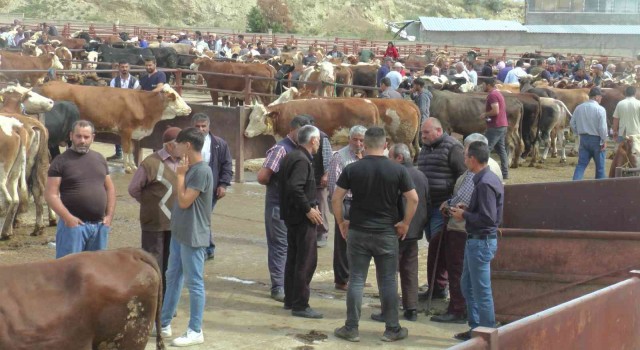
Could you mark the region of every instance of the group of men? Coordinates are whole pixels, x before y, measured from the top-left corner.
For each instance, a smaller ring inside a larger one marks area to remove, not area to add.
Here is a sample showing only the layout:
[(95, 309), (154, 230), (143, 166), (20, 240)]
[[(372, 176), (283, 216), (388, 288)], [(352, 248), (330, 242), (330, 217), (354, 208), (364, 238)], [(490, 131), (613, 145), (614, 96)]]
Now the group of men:
[[(154, 256), (163, 274), (163, 298), (160, 333), (167, 338), (172, 335), (171, 322), (176, 310), (184, 283), (189, 291), (190, 307), (190, 317), (187, 331), (172, 341), (174, 346), (186, 346), (203, 343), (202, 318), (205, 304), (204, 271), (205, 259), (214, 257), (211, 224), (211, 215), (217, 201), (224, 197), (232, 177), (231, 157), (227, 142), (210, 132), (210, 117), (199, 112), (192, 117), (191, 126), (182, 130), (176, 127), (169, 127), (163, 134), (163, 148), (145, 158), (131, 180), (128, 189), (129, 194), (140, 203), (140, 216), (142, 248)], [(94, 251), (106, 249), (116, 207), (116, 193), (105, 157), (90, 149), (95, 135), (95, 128), (90, 121), (80, 120), (75, 122), (70, 133), (71, 147), (52, 161), (48, 174), (45, 197), (49, 205), (59, 217), (56, 233), (56, 258), (84, 251)], [(121, 66), (120, 85), (128, 78)]]
[[(467, 321), (472, 329), (479, 326), (495, 327), (495, 319), (490, 284), (489, 264), (497, 249), (497, 230), (502, 218), (503, 195), (502, 172), (497, 163), (489, 158), (489, 141), (481, 134), (472, 134), (465, 141), (465, 147), (457, 140), (444, 132), (438, 119), (427, 117), (421, 125), (422, 148), (415, 168), (408, 147), (402, 143), (388, 147), (385, 131), (377, 127), (353, 126), (349, 132), (349, 144), (332, 154), (328, 167), (315, 164), (318, 158), (326, 159), (322, 144), (329, 141), (314, 125), (313, 117), (300, 114), (291, 120), (289, 134), (270, 149), (258, 175), (258, 181), (267, 187), (265, 201), (265, 225), (268, 249), (268, 264), (271, 280), (271, 298), (283, 303), (293, 316), (307, 318), (322, 318), (323, 314), (310, 307), (310, 284), (317, 265), (317, 250), (324, 238), (318, 234), (318, 228), (323, 227), (329, 214), (321, 203), (327, 200), (318, 190), (318, 179), (328, 187), (329, 209), (335, 221), (333, 262), (335, 289), (347, 291), (347, 319), (344, 326), (336, 329), (335, 336), (351, 341), (359, 341), (358, 327), (363, 293), (371, 257), (376, 265), (376, 275), (383, 311), (370, 317), (385, 324), (382, 341), (395, 341), (405, 338), (409, 332), (399, 324), (396, 273), (400, 272), (404, 318), (410, 321), (417, 320), (418, 299), (426, 297), (445, 298), (448, 283), (451, 294), (451, 302), (446, 314), (432, 317), (433, 321), (463, 323)], [(418, 277), (418, 243), (424, 233), (429, 241), (428, 263), (429, 291), (419, 294)], [(460, 339), (469, 339), (470, 331), (455, 335)], [(496, 100), (496, 109), (505, 107)]]

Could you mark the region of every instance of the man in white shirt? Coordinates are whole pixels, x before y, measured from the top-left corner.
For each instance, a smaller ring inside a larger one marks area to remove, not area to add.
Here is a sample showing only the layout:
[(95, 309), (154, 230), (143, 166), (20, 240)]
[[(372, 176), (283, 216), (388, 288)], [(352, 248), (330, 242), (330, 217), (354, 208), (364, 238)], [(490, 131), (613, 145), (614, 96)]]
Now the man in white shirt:
[(207, 42), (204, 40), (200, 31), (195, 31), (196, 36), (196, 40), (195, 49), (199, 54), (202, 54), (205, 50), (209, 50), (209, 46)]
[(403, 68), (402, 63), (398, 62), (394, 63), (393, 68), (390, 72), (386, 74), (386, 77), (389, 78), (391, 84), (390, 87), (393, 90), (397, 90), (403, 78), (400, 72)]
[(467, 61), (465, 65), (465, 71), (467, 74), (469, 78), (469, 83), (470, 81), (473, 85), (477, 85), (478, 79), (478, 75), (473, 66), (473, 62)]
[[(119, 75), (111, 80), (110, 87), (119, 88), (139, 90), (140, 86), (138, 79), (129, 73), (129, 63), (125, 61), (121, 61), (118, 63)], [(107, 157), (107, 161), (122, 160), (122, 148), (120, 144), (115, 144), (115, 153), (113, 156)]]
[(516, 62), (516, 67), (507, 73), (507, 75), (504, 82), (506, 84), (519, 84), (519, 79), (522, 77), (527, 75), (527, 74), (523, 68), (524, 63), (521, 59)]
[(636, 89), (634, 86), (627, 86), (625, 90), (625, 99), (619, 102), (616, 107), (613, 116), (613, 137), (616, 142), (621, 142), (625, 136), (628, 136), (640, 134), (640, 101), (635, 97)]

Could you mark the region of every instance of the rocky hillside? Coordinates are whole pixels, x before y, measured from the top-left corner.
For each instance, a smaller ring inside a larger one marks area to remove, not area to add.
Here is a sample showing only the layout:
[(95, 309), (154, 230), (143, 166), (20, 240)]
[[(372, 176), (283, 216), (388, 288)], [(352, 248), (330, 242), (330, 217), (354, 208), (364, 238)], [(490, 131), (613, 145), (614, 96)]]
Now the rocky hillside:
[[(420, 16), (463, 17), (522, 20), (523, 14), (523, 3), (512, 0), (429, 0), (423, 1), (401, 0), (283, 0), (289, 8), (297, 33), (311, 35), (334, 36), (354, 36), (364, 38), (383, 38), (388, 34), (384, 26), (384, 20), (397, 21), (408, 19), (416, 19)], [(79, 20), (89, 22), (112, 22), (144, 24), (179, 27), (192, 26), (226, 28), (240, 30), (246, 29), (246, 16), (252, 6), (256, 6), (256, 0), (239, 1), (235, 0), (87, 0), (65, 1), (37, 0), (0, 0), (0, 12), (24, 13), (26, 17), (47, 20)]]

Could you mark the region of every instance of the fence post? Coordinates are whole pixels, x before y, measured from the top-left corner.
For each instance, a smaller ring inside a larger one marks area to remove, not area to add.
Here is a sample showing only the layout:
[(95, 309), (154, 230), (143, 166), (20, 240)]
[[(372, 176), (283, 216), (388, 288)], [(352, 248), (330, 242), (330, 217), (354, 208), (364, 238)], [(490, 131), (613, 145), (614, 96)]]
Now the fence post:
[(472, 332), (472, 337), (479, 337), (483, 339), (488, 345), (487, 350), (498, 350), (498, 329), (494, 328), (484, 327), (476, 327)]
[(237, 154), (235, 166), (235, 177), (234, 179), (236, 183), (240, 183), (244, 182), (244, 140), (245, 142), (244, 135), (245, 121), (247, 118), (247, 113), (249, 109), (244, 107), (235, 107), (238, 114), (239, 133), (237, 137)]
[(175, 84), (175, 88), (176, 92), (178, 92), (179, 95), (182, 96), (182, 85), (183, 87), (182, 78), (182, 71), (181, 69), (177, 69), (175, 72), (175, 80), (176, 80)]
[(113, 35), (118, 35), (118, 29), (116, 25), (117, 24), (113, 24)]
[(245, 80), (244, 99), (245, 106), (246, 105), (250, 105), (251, 103), (251, 79), (249, 75), (246, 75), (244, 76)]
[(615, 177), (617, 178), (622, 177), (623, 168), (621, 167), (616, 167), (615, 170)]

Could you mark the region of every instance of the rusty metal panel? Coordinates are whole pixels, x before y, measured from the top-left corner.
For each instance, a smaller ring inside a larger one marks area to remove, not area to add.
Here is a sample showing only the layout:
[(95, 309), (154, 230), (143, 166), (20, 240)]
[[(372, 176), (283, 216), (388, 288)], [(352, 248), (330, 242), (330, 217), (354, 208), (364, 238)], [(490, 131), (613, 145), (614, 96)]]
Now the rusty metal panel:
[(640, 279), (632, 278), (610, 286), (499, 328), (498, 343), (498, 349), (517, 349), (540, 350), (558, 349), (567, 350), (594, 350), (606, 349), (627, 350), (640, 349)]
[(469, 340), (456, 345), (447, 349), (451, 350), (485, 350), (489, 349), (489, 346), (485, 340), (479, 337), (476, 337)]
[(512, 228), (602, 231), (640, 231), (640, 177), (615, 179), (575, 181), (567, 182), (512, 185), (506, 186), (505, 191), (504, 218), (503, 227)]
[(499, 241), (497, 254), (492, 263), (492, 287), (497, 318), (502, 321), (511, 321), (527, 316), (620, 281), (629, 277), (629, 271), (640, 266), (640, 261), (636, 260), (640, 253), (640, 232), (600, 232), (588, 231), (515, 229), (505, 228)]

